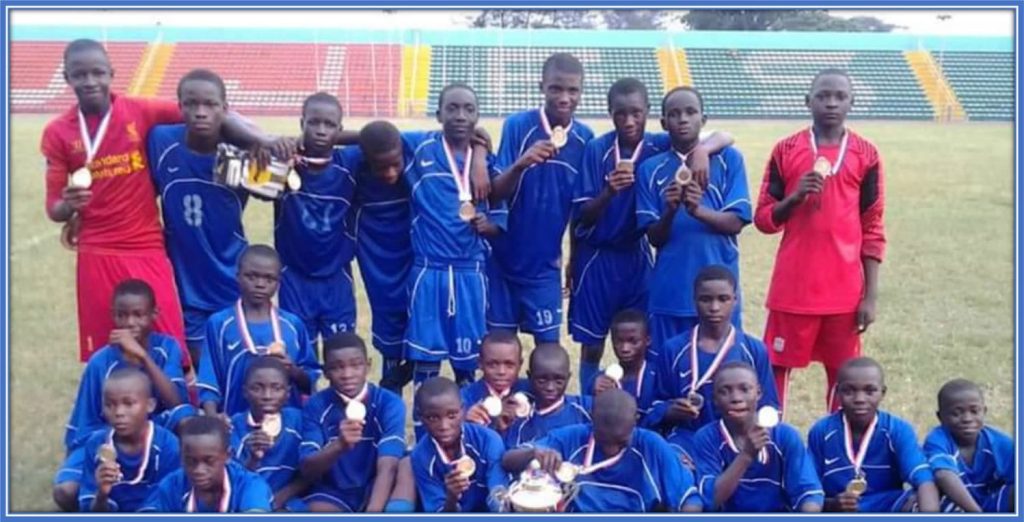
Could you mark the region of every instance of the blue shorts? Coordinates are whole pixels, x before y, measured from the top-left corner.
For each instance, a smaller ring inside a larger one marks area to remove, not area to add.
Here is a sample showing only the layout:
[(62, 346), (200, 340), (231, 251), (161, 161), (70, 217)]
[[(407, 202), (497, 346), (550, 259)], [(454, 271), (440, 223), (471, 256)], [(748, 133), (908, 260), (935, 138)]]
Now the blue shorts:
[(309, 512), (308, 506), (303, 498), (297, 497), (293, 497), (286, 501), (283, 507), (284, 511), (296, 513), (302, 513)]
[(569, 330), (574, 341), (586, 345), (603, 344), (614, 315), (620, 311), (633, 308), (646, 313), (649, 274), (653, 266), (649, 253), (640, 250), (626, 251), (596, 249), (578, 244), (573, 269), (574, 276), (570, 310)]
[(206, 327), (207, 320), (215, 312), (191, 308), (183, 308), (183, 316), (185, 327), (186, 341), (189, 346), (201, 346), (205, 343)]
[(375, 310), (371, 308), (371, 324), (372, 344), (385, 359), (404, 359), (404, 338), (407, 327), (409, 314), (408, 309), (396, 310)]
[(488, 296), (489, 304), (487, 315), (487, 326), (492, 329), (503, 329), (513, 331), (521, 330), (533, 335), (536, 343), (559, 342), (563, 311), (561, 282), (556, 278), (549, 280), (520, 284), (512, 281), (505, 277), (495, 263), (490, 262), (488, 268), (489, 292)]
[(324, 278), (312, 278), (304, 276), (297, 271), (286, 267), (282, 270), (279, 294), (279, 302), (282, 309), (297, 315), (303, 320), (311, 340), (315, 341), (318, 334), (324, 338), (340, 332), (354, 331), (356, 319), (356, 309), (350, 265), (344, 270), (332, 276)]
[[(322, 482), (318, 482), (310, 489), (310, 494), (304, 497), (303, 500), (307, 505), (313, 502), (323, 502), (331, 504), (337, 507), (343, 512), (355, 513), (363, 510), (367, 497), (367, 489), (351, 489), (341, 490)], [(366, 487), (371, 487), (371, 484)]]
[(83, 445), (68, 453), (58, 470), (53, 481), (53, 485), (57, 485), (68, 482), (81, 483), (85, 463), (85, 447)]
[[(979, 498), (975, 495), (974, 497), (984, 513), (1007, 513), (1011, 512), (1009, 502), (1013, 490), (1012, 486), (1004, 485), (999, 488)], [(947, 496), (940, 497), (940, 510), (943, 512), (964, 512), (961, 508)]]
[(429, 362), (440, 362), (448, 358), (453, 368), (463, 370), (477, 370), (480, 345), (486, 332), (487, 287), (488, 281), (483, 271), (483, 264), (478, 262), (465, 263), (458, 266), (417, 261), (414, 265), (410, 283), (409, 322), (405, 337), (408, 359), (412, 361)]

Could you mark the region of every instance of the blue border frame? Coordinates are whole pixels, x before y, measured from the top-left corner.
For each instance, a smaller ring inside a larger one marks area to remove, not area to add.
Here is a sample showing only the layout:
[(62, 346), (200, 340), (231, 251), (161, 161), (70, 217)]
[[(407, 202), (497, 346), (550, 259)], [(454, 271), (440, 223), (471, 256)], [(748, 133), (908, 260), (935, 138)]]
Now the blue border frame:
[[(10, 218), (9, 195), (11, 179), (10, 136), (10, 93), (8, 89), (10, 18), (11, 10), (21, 8), (87, 9), (94, 8), (155, 9), (205, 8), (230, 9), (289, 10), (306, 8), (373, 9), (387, 8), (443, 10), (447, 9), (514, 8), (640, 8), (681, 9), (729, 7), (736, 8), (848, 8), (968, 10), (1011, 8), (1015, 11), (1014, 49), (1018, 64), (1014, 140), (1017, 147), (1014, 156), (1014, 187), (1016, 198), (1014, 205), (1014, 300), (1015, 394), (1015, 437), (1018, 483), (1015, 498), (1020, 502), (1019, 474), (1021, 459), (1019, 441), (1024, 425), (1019, 414), (1020, 395), (1019, 378), (1019, 334), (1021, 281), (1018, 250), (1022, 239), (1019, 223), (1020, 200), (1024, 194), (1019, 179), (1019, 153), (1022, 144), (1017, 127), (1023, 113), (1019, 101), (1019, 87), (1022, 79), (1020, 41), (1017, 37), (1020, 24), (1020, 9), (1024, 4), (1024, 0), (989, 0), (971, 4), (944, 2), (903, 1), (898, 5), (878, 0), (866, 0), (842, 2), (813, 2), (805, 0), (774, 2), (759, 0), (723, 3), (697, 2), (687, 5), (662, 0), (648, 1), (632, 5), (604, 0), (510, 1), (481, 0), (476, 2), (427, 0), (419, 2), (363, 2), (349, 5), (341, 4), (341, 0), (307, 0), (295, 5), (282, 5), (281, 0), (222, 0), (213, 5), (197, 0), (186, 0), (178, 3), (113, 0), (102, 2), (53, 1), (42, 4), (28, 0), (0, 0), (3, 10), (1, 31), (3, 36), (5, 65), (0, 73), (0, 87), (4, 94), (4, 112), (7, 116), (0, 132), (0, 158), (5, 176), (0, 186), (0, 212), (3, 222), (0, 226), (0, 336), (0, 370), (5, 382), (0, 410), (0, 467), (3, 471), (0, 489), (0, 522), (10, 519), (61, 520), (74, 518), (111, 516), (132, 517), (137, 515), (84, 514), (66, 515), (43, 513), (10, 513), (9, 495), (10, 473), (8, 432), (10, 384), (10, 305), (9, 254)], [(411, 515), (341, 515), (350, 520), (384, 518), (395, 520), (413, 520), (413, 516), (437, 518), (451, 515), (416, 514)], [(660, 518), (680, 516), (694, 521), (697, 517), (742, 521), (751, 515), (670, 515), (644, 514)], [(769, 515), (757, 517), (791, 517), (807, 520), (856, 517), (865, 515)], [(152, 515), (146, 517), (193, 520), (223, 520), (224, 515), (212, 516)], [(636, 515), (561, 515), (576, 518), (613, 520)], [(225, 515), (237, 519), (267, 519), (278, 515)], [(493, 514), (460, 516), (466, 520), (485, 520)], [(940, 519), (951, 515), (917, 515), (915, 519)], [(1019, 515), (984, 515), (985, 518), (1015, 518)], [(498, 516), (518, 518), (531, 516), (510, 514)], [(311, 515), (288, 515), (289, 517), (319, 517)], [(873, 518), (889, 518), (885, 515), (866, 515)]]

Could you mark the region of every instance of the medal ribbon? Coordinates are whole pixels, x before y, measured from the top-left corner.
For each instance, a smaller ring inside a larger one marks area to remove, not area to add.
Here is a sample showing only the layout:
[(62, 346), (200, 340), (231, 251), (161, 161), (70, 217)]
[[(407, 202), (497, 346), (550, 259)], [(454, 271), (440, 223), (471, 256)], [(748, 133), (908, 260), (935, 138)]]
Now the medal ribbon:
[[(128, 481), (118, 481), (123, 484), (134, 485), (141, 483), (148, 467), (155, 430), (152, 421), (148, 421), (146, 429), (146, 433), (144, 437), (144, 449), (138, 473), (136, 477)], [(107, 442), (117, 455), (117, 448), (113, 441), (114, 430), (111, 430)]]
[[(629, 160), (635, 165), (644, 145), (644, 140), (641, 138)], [(614, 151), (615, 165), (617, 166), (622, 161), (618, 137), (616, 136), (614, 143)]]
[[(231, 490), (232, 490), (230, 481), (226, 467), (225, 466), (222, 486), (223, 490), (219, 506), (218, 507), (218, 512), (223, 513), (227, 513), (230, 503)], [(186, 512), (191, 513), (196, 512), (197, 506), (195, 489), (194, 486), (190, 492), (186, 507)]]
[(79, 109), (78, 118), (79, 128), (82, 142), (86, 152), (86, 161), (85, 165), (87, 168), (89, 164), (93, 160), (105, 136), (113, 110), (112, 104), (102, 119), (97, 130), (95, 140), (91, 139), (87, 128), (85, 115)]
[(853, 440), (852, 431), (845, 415), (843, 416), (844, 434), (844, 446), (847, 456), (855, 471), (855, 476), (863, 476), (861, 468), (867, 453), (867, 449), (869, 445), (877, 424), (878, 418), (877, 413), (863, 434), (859, 447), (855, 453), (853, 449)]
[(341, 400), (346, 404), (347, 404), (353, 401), (363, 403), (365, 404), (367, 396), (369, 391), (368, 387), (368, 383), (364, 383), (364, 386), (360, 392), (354, 397), (349, 397), (340, 392), (336, 391), (336, 393)]
[[(638, 400), (643, 390), (643, 382), (645, 377), (647, 361), (645, 360), (642, 365), (638, 373), (636, 386), (634, 395)], [(624, 389), (621, 382), (616, 384), (618, 384), (620, 389)], [(625, 375), (622, 379), (625, 380)]]
[(459, 202), (468, 202), (472, 200), (470, 189), (470, 171), (473, 154), (472, 145), (467, 146), (463, 168), (460, 174), (454, 155), (446, 139), (442, 136), (442, 141), (447, 161), (457, 185)]
[[(539, 111), (542, 127), (549, 137), (550, 138), (552, 136), (553, 130), (547, 117), (545, 111), (542, 106)], [(567, 136), (569, 135), (569, 132), (572, 127), (573, 123), (572, 118), (567, 126), (564, 129)]]
[(564, 394), (560, 399), (551, 405), (546, 408), (542, 409), (534, 409), (534, 414), (542, 416), (550, 413), (557, 410), (563, 405), (565, 401)]
[[(844, 130), (840, 145), (840, 151), (836, 161), (831, 168), (831, 175), (837, 174), (844, 160), (848, 144), (849, 133)], [(818, 157), (818, 147), (816, 141), (816, 137), (812, 126), (809, 130), (809, 136), (812, 152), (816, 160)]]
[(511, 391), (511, 388), (505, 390), (500, 392), (497, 391), (493, 388), (485, 381), (484, 384), (488, 392), (489, 396), (494, 396), (502, 400), (508, 396)]
[[(731, 451), (738, 454), (740, 451), (728, 430), (723, 420), (719, 420), (719, 425), (720, 431), (723, 438), (726, 442)], [(768, 463), (768, 454), (767, 447), (760, 449), (757, 457), (759, 462), (764, 465)]]
[(429, 438), (433, 444), (442, 463), (450, 466), (456, 460), (457, 460), (463, 456), (467, 455), (464, 444), (460, 436), (460, 456), (453, 458), (449, 458), (446, 452), (436, 440), (432, 437)]
[[(241, 299), (236, 302), (236, 318), (238, 322), (243, 343), (247, 351), (255, 355), (262, 355), (257, 351), (249, 331), (243, 308)], [(271, 318), (271, 324), (273, 332), (274, 342), (279, 343), (283, 343), (281, 333), (276, 307), (271, 306), (270, 312)]]
[(711, 364), (703, 375), (700, 375), (698, 355), (699, 348), (698, 343), (699, 338), (698, 333), (699, 325), (694, 327), (691, 340), (691, 383), (690, 392), (695, 393), (699, 393), (699, 389), (713, 378), (715, 372), (729, 352), (734, 343), (735, 337), (735, 327), (731, 325), (728, 335), (720, 346)]
[(627, 448), (624, 447), (619, 453), (596, 464), (592, 464), (596, 447), (595, 438), (591, 436), (588, 443), (584, 458), (584, 462), (579, 474), (584, 475), (593, 473), (602, 469), (608, 468), (616, 464), (624, 455)]

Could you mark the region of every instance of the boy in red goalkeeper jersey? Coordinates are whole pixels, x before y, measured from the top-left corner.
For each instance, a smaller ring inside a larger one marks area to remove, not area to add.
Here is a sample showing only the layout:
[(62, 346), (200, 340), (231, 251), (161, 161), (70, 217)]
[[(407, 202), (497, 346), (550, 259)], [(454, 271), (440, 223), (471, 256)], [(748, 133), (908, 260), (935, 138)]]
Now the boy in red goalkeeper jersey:
[(806, 367), (812, 360), (823, 363), (828, 381), (827, 401), (832, 411), (836, 409), (834, 387), (839, 366), (860, 354), (860, 336), (875, 319), (879, 266), (885, 254), (884, 209), (884, 178), (880, 155), (874, 145), (845, 126), (845, 119), (854, 102), (851, 79), (843, 70), (827, 69), (816, 74), (805, 102), (813, 117), (813, 125), (777, 142), (770, 157), (761, 187), (755, 217), (756, 228), (768, 234), (783, 232), (767, 297), (768, 318), (764, 338), (771, 357), (780, 403), (784, 409), (790, 369)]

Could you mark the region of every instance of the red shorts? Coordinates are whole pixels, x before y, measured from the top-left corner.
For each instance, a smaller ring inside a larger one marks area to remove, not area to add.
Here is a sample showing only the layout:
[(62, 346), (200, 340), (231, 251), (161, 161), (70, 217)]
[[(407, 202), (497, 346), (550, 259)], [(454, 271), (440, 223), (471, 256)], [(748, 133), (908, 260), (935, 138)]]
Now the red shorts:
[(183, 365), (187, 368), (191, 367), (190, 357), (184, 341), (184, 328), (180, 304), (170, 262), (164, 253), (151, 251), (140, 253), (111, 253), (79, 252), (77, 264), (77, 295), (80, 349), (80, 360), (85, 363), (92, 353), (107, 344), (114, 325), (111, 309), (114, 289), (123, 280), (133, 278), (144, 280), (152, 287), (155, 294), (158, 312), (153, 330), (170, 335), (177, 339), (181, 348)]
[(857, 331), (856, 313), (829, 315), (813, 315), (795, 314), (769, 310), (764, 339), (773, 366), (793, 368), (802, 368), (808, 366), (811, 361), (817, 361), (830, 368), (837, 368), (850, 359), (860, 356), (861, 348), (860, 336)]

